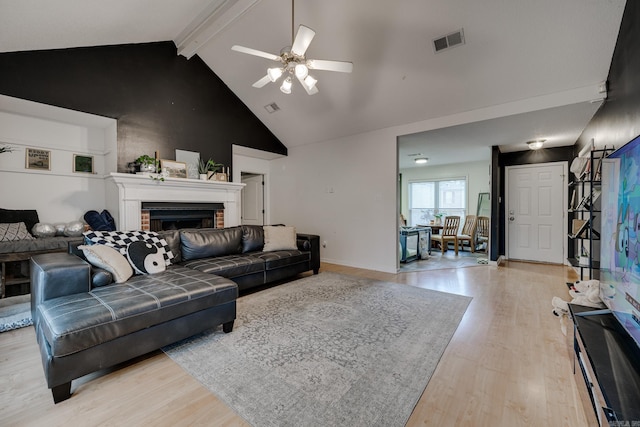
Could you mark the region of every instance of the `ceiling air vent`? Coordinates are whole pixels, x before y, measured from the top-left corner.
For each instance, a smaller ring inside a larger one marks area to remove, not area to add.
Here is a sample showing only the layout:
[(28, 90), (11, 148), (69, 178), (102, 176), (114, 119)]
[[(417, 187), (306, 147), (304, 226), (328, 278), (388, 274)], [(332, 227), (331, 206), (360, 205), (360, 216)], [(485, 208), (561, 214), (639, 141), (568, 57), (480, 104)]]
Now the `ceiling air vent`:
[(436, 53), (459, 45), (465, 44), (464, 33), (463, 29), (460, 30), (442, 37), (433, 40), (434, 47)]
[(280, 108), (275, 102), (265, 105), (264, 107), (267, 111), (269, 113), (273, 113), (281, 109)]

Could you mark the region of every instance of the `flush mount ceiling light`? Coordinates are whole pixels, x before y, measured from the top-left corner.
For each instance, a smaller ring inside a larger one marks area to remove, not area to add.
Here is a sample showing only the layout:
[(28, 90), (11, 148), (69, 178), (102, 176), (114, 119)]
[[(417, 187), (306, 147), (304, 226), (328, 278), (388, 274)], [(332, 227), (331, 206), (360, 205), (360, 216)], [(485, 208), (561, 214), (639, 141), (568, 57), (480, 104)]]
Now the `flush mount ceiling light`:
[(545, 140), (536, 140), (532, 141), (528, 141), (527, 143), (528, 147), (532, 150), (537, 150), (543, 147)]
[(253, 87), (260, 88), (271, 82), (275, 82), (287, 73), (287, 75), (280, 88), (283, 93), (291, 94), (292, 76), (297, 79), (309, 95), (318, 94), (317, 79), (308, 74), (310, 70), (322, 70), (351, 73), (354, 65), (350, 62), (340, 61), (306, 59), (305, 53), (315, 35), (315, 31), (301, 24), (294, 38), (294, 1), (292, 0), (292, 46), (281, 49), (281, 54), (277, 55), (262, 51), (237, 45), (232, 46), (232, 50), (273, 60), (280, 63), (276, 68), (267, 68), (267, 75), (254, 83)]
[(426, 164), (428, 162), (428, 158), (417, 158), (414, 160), (416, 164)]

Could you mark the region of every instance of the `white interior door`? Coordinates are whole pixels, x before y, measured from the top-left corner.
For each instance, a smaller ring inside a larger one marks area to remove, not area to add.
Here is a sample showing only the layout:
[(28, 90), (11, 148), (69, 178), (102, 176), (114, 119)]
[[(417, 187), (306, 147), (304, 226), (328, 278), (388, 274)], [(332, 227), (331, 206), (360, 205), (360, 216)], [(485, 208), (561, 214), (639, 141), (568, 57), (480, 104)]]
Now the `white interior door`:
[(242, 183), (246, 184), (242, 191), (242, 224), (251, 225), (264, 225), (264, 176), (262, 175), (251, 174), (245, 175), (243, 173), (241, 180)]
[(547, 163), (543, 164), (507, 167), (507, 198), (506, 202), (507, 210), (506, 214), (507, 230), (507, 258), (512, 259), (563, 264), (564, 260), (564, 243), (566, 239), (566, 229), (564, 217), (565, 207), (567, 207), (565, 185), (566, 163)]

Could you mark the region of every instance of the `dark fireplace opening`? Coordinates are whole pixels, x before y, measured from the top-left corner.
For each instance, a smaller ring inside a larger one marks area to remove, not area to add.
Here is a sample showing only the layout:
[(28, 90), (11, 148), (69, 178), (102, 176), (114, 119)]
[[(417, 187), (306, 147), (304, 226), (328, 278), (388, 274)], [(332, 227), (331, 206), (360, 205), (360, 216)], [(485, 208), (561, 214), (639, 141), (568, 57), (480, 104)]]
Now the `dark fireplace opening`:
[(224, 225), (219, 221), (223, 220), (224, 203), (191, 203), (169, 202), (142, 202), (142, 221), (144, 229), (148, 219), (148, 229), (152, 231), (173, 230), (187, 228), (215, 228)]

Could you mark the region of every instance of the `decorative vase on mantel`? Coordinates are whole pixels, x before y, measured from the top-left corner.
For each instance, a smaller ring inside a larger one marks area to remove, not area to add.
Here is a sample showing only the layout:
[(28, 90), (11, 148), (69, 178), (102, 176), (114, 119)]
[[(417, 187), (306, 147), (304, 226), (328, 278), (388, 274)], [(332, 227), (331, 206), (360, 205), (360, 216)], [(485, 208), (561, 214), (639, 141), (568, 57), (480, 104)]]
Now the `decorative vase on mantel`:
[(147, 155), (142, 155), (135, 160), (134, 162), (137, 166), (140, 173), (152, 174), (158, 172), (158, 167), (159, 161), (157, 160), (157, 151), (156, 153), (156, 157), (154, 158)]
[(154, 173), (156, 172), (156, 168), (155, 165), (151, 164), (140, 164), (140, 172), (145, 173)]

